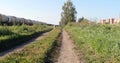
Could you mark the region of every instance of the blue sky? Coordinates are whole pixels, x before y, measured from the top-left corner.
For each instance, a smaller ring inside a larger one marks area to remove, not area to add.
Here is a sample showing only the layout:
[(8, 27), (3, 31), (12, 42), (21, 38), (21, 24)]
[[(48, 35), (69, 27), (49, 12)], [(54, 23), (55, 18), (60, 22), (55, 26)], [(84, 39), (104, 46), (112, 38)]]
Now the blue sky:
[[(55, 24), (58, 24), (60, 20), (61, 16), (61, 13), (62, 9), (61, 9), (63, 5), (67, 0), (0, 0), (0, 13), (2, 14), (15, 16), (19, 17), (23, 17), (29, 19), (38, 20), (44, 22)], [(75, 5), (77, 12), (77, 18), (84, 16), (85, 17), (92, 20), (97, 20), (105, 18), (118, 18), (120, 14), (120, 0), (72, 0), (74, 5)]]

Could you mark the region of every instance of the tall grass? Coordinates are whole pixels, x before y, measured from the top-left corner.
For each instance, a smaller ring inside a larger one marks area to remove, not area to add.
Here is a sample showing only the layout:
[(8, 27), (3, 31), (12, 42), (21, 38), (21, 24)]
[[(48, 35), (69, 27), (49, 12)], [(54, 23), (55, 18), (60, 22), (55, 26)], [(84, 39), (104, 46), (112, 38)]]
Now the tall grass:
[(89, 63), (120, 63), (120, 25), (93, 25), (87, 24), (89, 25), (75, 24), (70, 24), (66, 26), (66, 29), (69, 33), (76, 43), (84, 53), (86, 58), (86, 61)]
[(0, 52), (10, 48), (17, 45), (25, 42), (25, 41), (30, 39), (38, 35), (51, 29), (52, 29), (52, 27), (44, 25), (35, 25), (31, 26), (23, 25), (21, 26), (0, 26)]
[(0, 63), (45, 63), (46, 57), (47, 59), (47, 54), (51, 49), (54, 45), (54, 44), (56, 41), (56, 40), (58, 37), (61, 31), (60, 28), (56, 28), (58, 29), (55, 29), (52, 31), (50, 33), (40, 40), (38, 40), (27, 46), (22, 50), (18, 52), (16, 52), (0, 60)]

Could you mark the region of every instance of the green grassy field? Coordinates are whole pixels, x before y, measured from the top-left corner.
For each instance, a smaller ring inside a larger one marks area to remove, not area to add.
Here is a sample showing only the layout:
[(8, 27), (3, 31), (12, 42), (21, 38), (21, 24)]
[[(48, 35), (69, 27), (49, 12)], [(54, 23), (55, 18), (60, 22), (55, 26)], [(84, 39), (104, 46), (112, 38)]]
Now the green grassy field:
[(69, 33), (71, 37), (75, 42), (77, 45), (83, 52), (85, 56), (87, 63), (120, 63), (120, 25), (103, 25), (89, 24), (85, 25), (81, 24), (70, 23), (72, 24), (68, 24), (66, 27), (66, 29)]
[(41, 34), (42, 33), (50, 30), (51, 29), (53, 28), (51, 26), (43, 25), (35, 25), (31, 26), (23, 25), (21, 26), (0, 26), (0, 52), (10, 48), (17, 45), (22, 43), (36, 36)]
[(27, 46), (22, 50), (20, 52), (16, 52), (0, 60), (0, 63), (45, 63), (46, 57), (47, 59), (47, 54), (51, 49), (53, 47), (56, 40), (61, 32), (60, 28), (57, 28), (52, 31), (42, 39), (40, 40), (38, 40)]

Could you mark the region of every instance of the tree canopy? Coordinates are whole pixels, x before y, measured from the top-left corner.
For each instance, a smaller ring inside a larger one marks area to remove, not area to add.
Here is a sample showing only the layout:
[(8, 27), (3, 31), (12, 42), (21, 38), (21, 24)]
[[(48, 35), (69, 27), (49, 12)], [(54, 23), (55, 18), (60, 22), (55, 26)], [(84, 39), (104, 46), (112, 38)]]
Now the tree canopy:
[(77, 12), (75, 8), (75, 7), (71, 1), (72, 0), (69, 0), (65, 3), (64, 4), (62, 8), (63, 12), (62, 10), (61, 17), (60, 25), (62, 26), (64, 26), (69, 22), (76, 22), (76, 16)]

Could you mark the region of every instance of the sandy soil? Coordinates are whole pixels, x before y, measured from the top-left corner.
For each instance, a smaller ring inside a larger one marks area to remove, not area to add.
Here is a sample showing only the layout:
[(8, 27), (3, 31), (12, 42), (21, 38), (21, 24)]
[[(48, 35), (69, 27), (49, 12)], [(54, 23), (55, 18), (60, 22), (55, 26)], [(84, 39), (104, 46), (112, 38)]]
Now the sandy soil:
[(43, 36), (45, 36), (50, 32), (47, 32), (42, 34), (36, 38), (34, 38), (28, 41), (27, 42), (13, 48), (6, 51), (0, 53), (0, 59), (1, 59), (17, 51), (18, 52), (23, 49), (28, 45), (34, 42), (35, 41), (39, 40), (43, 38), (45, 37)]
[(60, 55), (57, 62), (54, 63), (80, 63), (79, 59), (76, 53), (75, 52), (75, 48), (74, 50), (75, 45), (71, 39), (70, 40), (69, 36), (65, 30), (63, 30), (63, 34), (62, 32), (63, 36), (62, 43), (60, 53)]

